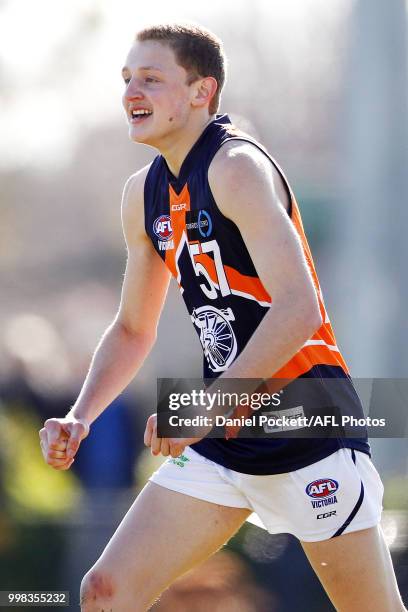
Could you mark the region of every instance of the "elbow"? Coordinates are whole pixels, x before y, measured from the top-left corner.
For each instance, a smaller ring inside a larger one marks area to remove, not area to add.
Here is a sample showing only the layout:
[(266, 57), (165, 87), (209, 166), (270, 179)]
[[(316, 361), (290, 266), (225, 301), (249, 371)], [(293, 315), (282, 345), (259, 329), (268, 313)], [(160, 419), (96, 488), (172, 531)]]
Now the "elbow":
[(114, 326), (118, 328), (120, 334), (125, 337), (128, 341), (132, 343), (136, 343), (144, 347), (145, 351), (150, 351), (153, 347), (156, 341), (157, 337), (157, 330), (155, 329), (145, 328), (141, 329), (132, 327), (117, 319), (114, 323)]
[(312, 299), (309, 304), (305, 305), (302, 315), (302, 326), (304, 334), (306, 340), (310, 339), (320, 328), (323, 323), (323, 319), (322, 317), (317, 299)]
[(290, 325), (292, 332), (300, 344), (302, 344), (311, 338), (321, 327), (323, 321), (316, 293), (314, 290), (300, 291), (298, 289), (286, 297), (284, 308), (287, 314), (287, 320)]

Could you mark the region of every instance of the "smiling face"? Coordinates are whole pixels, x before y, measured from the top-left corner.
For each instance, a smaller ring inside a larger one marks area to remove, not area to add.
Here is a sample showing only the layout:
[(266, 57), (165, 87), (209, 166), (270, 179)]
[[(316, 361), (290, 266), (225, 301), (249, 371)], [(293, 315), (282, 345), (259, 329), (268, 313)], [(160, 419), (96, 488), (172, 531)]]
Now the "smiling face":
[(129, 124), (129, 137), (135, 142), (147, 144), (159, 148), (162, 143), (175, 136), (177, 132), (186, 127), (191, 113), (194, 107), (194, 100), (197, 95), (197, 83), (188, 84), (188, 72), (177, 63), (173, 50), (167, 45), (154, 41), (134, 42), (128, 56), (122, 72), (126, 87), (123, 97), (123, 105), (126, 112)]

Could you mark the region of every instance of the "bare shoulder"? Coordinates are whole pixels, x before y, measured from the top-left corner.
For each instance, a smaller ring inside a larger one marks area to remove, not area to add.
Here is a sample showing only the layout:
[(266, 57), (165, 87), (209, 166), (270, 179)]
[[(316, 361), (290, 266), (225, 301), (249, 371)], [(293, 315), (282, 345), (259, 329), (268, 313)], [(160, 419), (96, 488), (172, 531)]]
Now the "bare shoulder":
[(122, 201), (122, 208), (127, 210), (135, 208), (138, 208), (144, 204), (144, 188), (146, 177), (150, 168), (151, 164), (150, 163), (129, 177), (126, 182), (124, 187)]
[(272, 204), (279, 204), (288, 210), (290, 203), (287, 189), (279, 172), (267, 156), (255, 146), (249, 142), (237, 141), (232, 140), (226, 143), (218, 150), (211, 163), (208, 172), (209, 184), (217, 203), (224, 213), (228, 216), (228, 200), (233, 204), (233, 195), (238, 193), (247, 198), (250, 194), (255, 195), (261, 193), (269, 196), (268, 201)]
[(125, 184), (122, 197), (122, 221), (125, 237), (128, 244), (134, 239), (144, 238), (144, 191), (145, 181), (151, 164), (149, 164), (129, 177)]

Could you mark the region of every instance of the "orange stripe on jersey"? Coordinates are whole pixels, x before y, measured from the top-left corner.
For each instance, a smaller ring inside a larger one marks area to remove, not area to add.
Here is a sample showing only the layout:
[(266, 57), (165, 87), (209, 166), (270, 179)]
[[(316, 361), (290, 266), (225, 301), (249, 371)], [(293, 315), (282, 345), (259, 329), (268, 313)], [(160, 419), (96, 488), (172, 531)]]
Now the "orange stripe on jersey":
[(171, 185), (169, 185), (170, 214), (174, 245), (174, 249), (167, 250), (165, 256), (165, 262), (172, 274), (177, 280), (178, 276), (178, 271), (176, 265), (176, 251), (182, 237), (183, 232), (185, 228), (185, 213), (190, 210), (190, 194), (186, 183), (179, 195), (175, 192)]
[(323, 322), (320, 328), (316, 332), (294, 356), (292, 359), (273, 375), (273, 378), (295, 378), (307, 372), (315, 365), (323, 364), (339, 366), (348, 374), (348, 368), (337, 346), (333, 330), (328, 317), (322, 297), (322, 293), (309, 246), (305, 234), (297, 203), (292, 192), (292, 212), (291, 219), (300, 238), (305, 256), (309, 267), (316, 290), (321, 314)]
[(292, 379), (296, 378), (309, 371), (314, 366), (323, 364), (342, 367), (345, 372), (349, 371), (340, 353), (330, 349), (324, 345), (319, 346), (305, 346), (286, 364), (279, 370), (273, 374), (273, 378)]
[(271, 298), (269, 294), (258, 277), (245, 276), (230, 266), (225, 265), (224, 268), (229, 285), (231, 290), (235, 290), (251, 296), (259, 302), (264, 302), (271, 303)]

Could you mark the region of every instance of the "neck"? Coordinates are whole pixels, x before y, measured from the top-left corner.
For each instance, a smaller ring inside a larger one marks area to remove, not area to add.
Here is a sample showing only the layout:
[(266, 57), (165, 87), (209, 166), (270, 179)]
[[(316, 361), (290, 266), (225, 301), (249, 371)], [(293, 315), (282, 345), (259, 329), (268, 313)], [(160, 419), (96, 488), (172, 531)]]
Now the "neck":
[(173, 134), (172, 142), (164, 143), (159, 148), (160, 152), (165, 159), (169, 169), (174, 176), (178, 178), (182, 164), (184, 160), (195, 143), (199, 138), (207, 126), (216, 117), (214, 115), (207, 116), (192, 120), (188, 125), (184, 127), (176, 139), (175, 139)]

